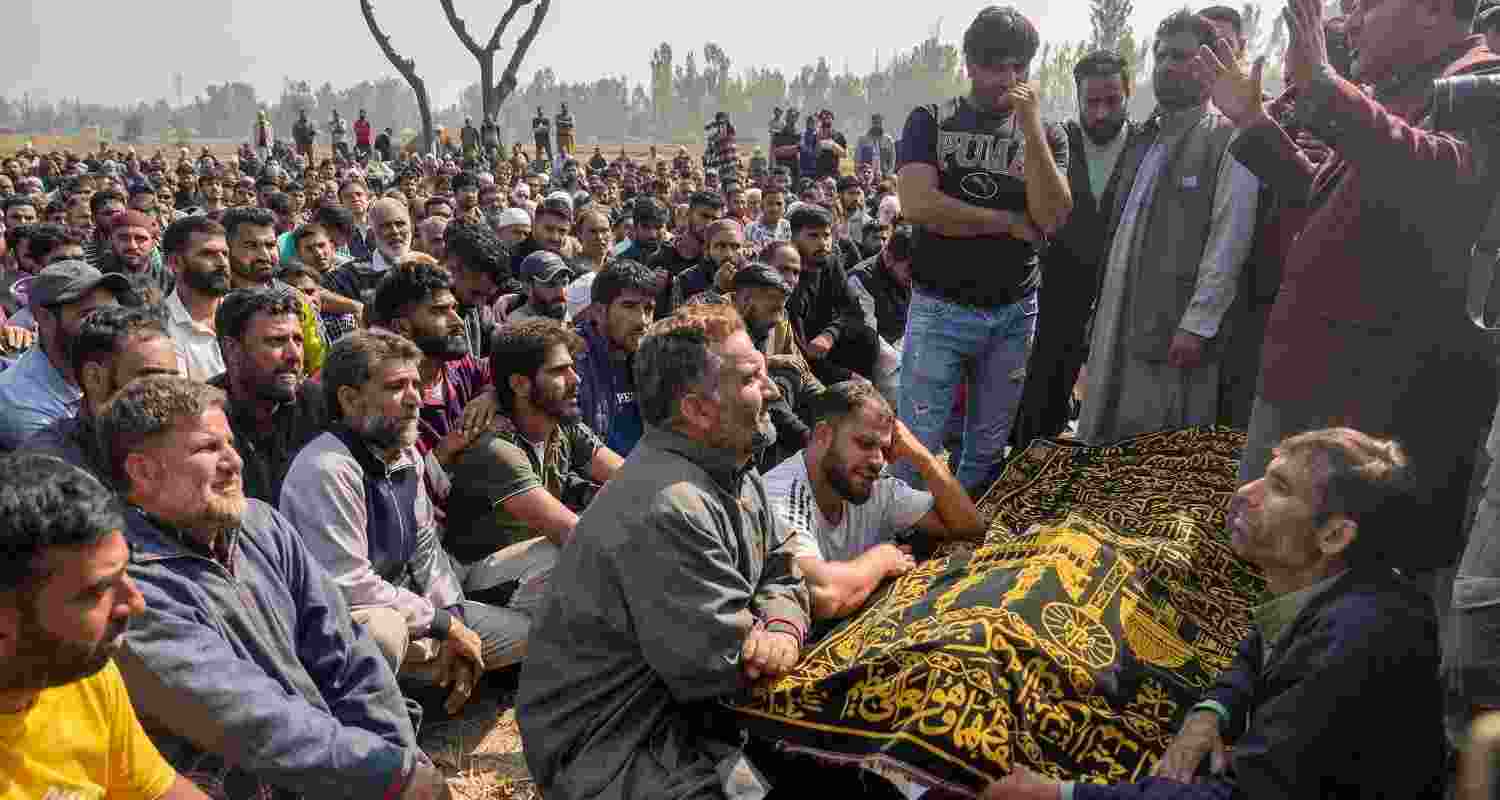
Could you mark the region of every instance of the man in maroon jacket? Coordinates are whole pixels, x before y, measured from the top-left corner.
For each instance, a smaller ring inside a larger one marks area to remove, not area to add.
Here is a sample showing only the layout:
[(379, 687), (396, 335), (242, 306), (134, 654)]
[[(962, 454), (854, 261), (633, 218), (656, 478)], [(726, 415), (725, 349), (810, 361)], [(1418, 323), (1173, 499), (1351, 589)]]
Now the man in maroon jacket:
[(1374, 86), (1368, 93), (1330, 67), (1319, 0), (1290, 0), (1286, 17), (1293, 37), (1288, 56), (1289, 78), (1298, 89), (1297, 120), (1333, 151), (1319, 166), (1297, 156), (1297, 146), (1262, 104), (1259, 63), (1248, 75), (1222, 41), (1217, 55), (1204, 48), (1197, 67), (1214, 83), (1213, 101), (1242, 130), (1233, 150), (1237, 159), (1285, 198), (1305, 197), (1306, 222), (1286, 253), (1283, 278), (1266, 330), (1260, 379), (1240, 474), (1244, 483), (1263, 476), (1274, 443), (1294, 432), (1338, 424), (1401, 440), (1420, 469), (1413, 499), (1382, 513), (1401, 514), (1417, 537), (1404, 564), (1416, 570), (1451, 566), (1459, 552), (1478, 434), (1496, 402), (1495, 376), (1485, 343), (1464, 314), (1468, 257), (1495, 197), (1495, 182), (1486, 167), (1496, 138), (1453, 116), (1434, 118), (1425, 111), (1433, 80), (1500, 69), (1500, 59), (1485, 49), (1483, 37), (1468, 35), (1475, 0), (1387, 0), (1365, 5), (1348, 20), (1357, 80)]

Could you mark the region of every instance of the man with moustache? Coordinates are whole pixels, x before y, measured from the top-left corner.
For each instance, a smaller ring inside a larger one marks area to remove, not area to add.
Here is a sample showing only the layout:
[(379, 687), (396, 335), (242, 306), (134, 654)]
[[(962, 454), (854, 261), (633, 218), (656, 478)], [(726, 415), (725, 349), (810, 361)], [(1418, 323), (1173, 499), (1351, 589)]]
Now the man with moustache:
[(742, 225), (735, 219), (723, 218), (712, 222), (704, 231), (705, 245), (700, 262), (677, 275), (672, 281), (671, 299), (674, 307), (680, 307), (702, 294), (711, 292), (715, 297), (724, 295), (732, 290), (732, 279), (744, 261), (744, 234)]
[(109, 253), (101, 259), (100, 271), (144, 276), (148, 288), (159, 293), (158, 298), (164, 298), (174, 290), (175, 276), (163, 265), (161, 253), (157, 246), (158, 224), (155, 219), (138, 210), (128, 209), (114, 213), (109, 222)]
[(206, 795), (169, 765), (141, 727), (118, 669), (111, 661), (132, 618), (143, 612), (144, 598), (125, 571), (131, 557), (116, 497), (98, 479), (55, 458), (33, 453), (0, 460), (0, 549), (8, 555), (0, 576), (0, 728), (4, 730), (6, 796), (19, 798), (73, 796), (129, 798), (133, 800), (207, 800)]
[[(808, 447), (765, 474), (766, 490), (773, 508), (792, 538), (791, 549), (805, 579), (814, 620), (836, 620), (857, 611), (886, 578), (906, 573), (915, 565), (908, 546), (900, 541), (913, 529), (938, 540), (981, 538), (984, 528), (974, 504), (943, 461), (926, 449), (896, 418), (888, 403), (868, 381), (855, 380), (833, 384), (818, 396), (812, 409), (813, 435)], [(888, 461), (905, 460), (922, 474), (929, 491), (914, 490), (899, 478), (882, 475)]]
[[(248, 206), (230, 208), (219, 220), (225, 229), (229, 251), (232, 288), (290, 288), (276, 277), (279, 255), (273, 217), (269, 211)], [(319, 312), (327, 304), (320, 298), (317, 303), (308, 298), (300, 304), (298, 312), (303, 335), (304, 361), (308, 374), (315, 374), (320, 367), (329, 339)]]
[(332, 348), (322, 381), (325, 403), (331, 412), (331, 427), (301, 450), (291, 465), (279, 508), (344, 594), (354, 619), (368, 629), (394, 672), (452, 689), (445, 706), (450, 715), (463, 708), (485, 666), (498, 667), (501, 631), (487, 625), (505, 613), (465, 601), (461, 582), (440, 543), (435, 515), (424, 485), (424, 459), (417, 451), (421, 402), (419, 363), (424, 355), (410, 340), (384, 330), (355, 331)]
[[(1385, 511), (1413, 488), (1407, 452), (1397, 444), (1342, 427), (1301, 433), (1279, 443), (1265, 476), (1238, 489), (1229, 514), (1230, 543), (1236, 554), (1265, 575), (1268, 598), (1251, 612), (1253, 626), (1228, 667), (1186, 716), (1179, 732), (1148, 778), (1114, 785), (1057, 782), (1020, 765), (982, 794), (983, 800), (1223, 800), (1234, 798), (1443, 798), (1447, 776), (1438, 667), (1437, 624), (1430, 600), (1396, 569), (1413, 529)], [(1379, 697), (1380, 717), (1400, 727), (1372, 723), (1370, 699)]]
[(448, 492), (447, 472), (457, 455), (487, 428), (494, 412), (494, 395), (487, 390), (491, 382), (489, 365), (471, 352), (466, 325), (460, 315), (451, 274), (423, 254), (410, 254), (383, 279), (374, 296), (370, 314), (371, 324), (402, 335), (416, 344), (423, 356), (419, 365), (421, 404), (418, 450), (426, 459), (427, 487), (438, 508), (439, 523), (445, 522), (442, 512)]
[(225, 372), (207, 382), (227, 393), (226, 411), (234, 432), (234, 444), (243, 462), (242, 473), (245, 494), (269, 504), (278, 500), (287, 469), (298, 450), (322, 431), (326, 418), (322, 393), (311, 380), (305, 381), (304, 337), (299, 315), (303, 302), (297, 291), (282, 284), (271, 288), (235, 289), (221, 301), (214, 322), (225, 364)]
[(104, 274), (82, 261), (61, 261), (46, 267), (33, 278), (29, 290), (29, 307), (37, 323), (37, 343), (12, 366), (0, 373), (0, 450), (14, 450), (33, 434), (58, 420), (76, 415), (82, 400), (82, 393), (69, 357), (73, 341), (88, 313), (101, 306), (118, 305), (121, 299), (131, 299), (133, 295), (129, 278), (118, 273)]
[(666, 245), (668, 215), (665, 206), (652, 197), (640, 197), (635, 200), (631, 209), (632, 230), (630, 239), (620, 251), (615, 254), (618, 258), (631, 260), (650, 265), (656, 258)]
[(776, 434), (764, 409), (777, 392), (736, 311), (723, 304), (690, 305), (650, 327), (636, 355), (637, 390), (647, 431), (624, 469), (603, 488), (579, 523), (571, 545), (563, 550), (552, 580), (567, 590), (549, 593), (540, 607), (522, 672), (516, 708), (529, 770), (548, 798), (643, 798), (669, 795), (715, 797), (727, 794), (734, 772), (746, 773), (742, 731), (731, 717), (714, 712), (714, 701), (731, 697), (752, 682), (788, 672), (798, 660), (809, 621), (807, 592), (788, 549), (789, 535), (772, 510), (763, 481), (750, 461)]
[(1027, 365), (1024, 389), (1011, 440), (1016, 447), (1024, 447), (1034, 439), (1056, 437), (1066, 430), (1073, 413), (1073, 390), (1088, 352), (1088, 323), (1098, 289), (1099, 273), (1105, 254), (1105, 231), (1111, 206), (1108, 194), (1115, 166), (1137, 127), (1128, 121), (1128, 105), (1133, 86), (1129, 64), (1119, 55), (1108, 51), (1094, 51), (1083, 57), (1073, 69), (1080, 116), (1064, 124), (1071, 159), (1066, 172), (1074, 206), (1066, 224), (1060, 229), (1042, 258), (1043, 282), (1038, 295), (1046, 312), (1038, 317), (1036, 335)]
[(519, 275), (526, 288), (526, 302), (508, 313), (501, 321), (506, 323), (538, 319), (546, 319), (566, 323), (571, 321), (566, 298), (566, 289), (574, 276), (566, 261), (559, 255), (548, 250), (537, 250), (524, 258), (519, 265)]
[(578, 516), (599, 484), (609, 481), (623, 461), (581, 422), (574, 357), (585, 346), (578, 336), (554, 320), (534, 320), (503, 325), (496, 334), (490, 359), (499, 409), (494, 421), (472, 446), (463, 451), (453, 469), (446, 544), (464, 574), (464, 587), (470, 598), (511, 611), (502, 653), (506, 663), (513, 663), (526, 653), (535, 610), (544, 596), (559, 552), (570, 541)]
[(82, 397), (77, 415), (59, 419), (26, 440), (21, 449), (52, 455), (108, 481), (109, 471), (97, 448), (97, 420), (110, 397), (134, 378), (159, 374), (180, 375), (180, 356), (160, 316), (146, 309), (105, 306), (93, 310), (85, 317), (69, 348), (70, 364), (82, 390)]
[(337, 586), (309, 552), (301, 535), (271, 506), (243, 494), (237, 453), (221, 390), (181, 377), (155, 376), (134, 380), (110, 401), (99, 422), (100, 441), (126, 506), (124, 530), (133, 551), (128, 575), (145, 597), (145, 608), (128, 629), (116, 661), (147, 730), (168, 760), (187, 775), (201, 776), (229, 800), (283, 796), (428, 798), (447, 797), (442, 775), (417, 747), (413, 722), (390, 669), (369, 634), (355, 624)]
[(603, 313), (578, 322), (575, 329), (586, 345), (574, 362), (579, 378), (579, 403), (585, 422), (610, 450), (627, 457), (644, 431), (636, 398), (633, 362), (640, 340), (649, 324), (654, 320), (659, 274), (635, 261), (621, 260), (611, 264), (598, 274), (591, 287), (592, 301)]
[(499, 325), (491, 303), (507, 288), (516, 283), (511, 271), (512, 259), (510, 249), (488, 224), (459, 221), (448, 225), (443, 234), (445, 255), (443, 262), (453, 276), (453, 294), (459, 305), (459, 313), (464, 322), (470, 353), (481, 359), (487, 358), (494, 330)]
[[(980, 11), (963, 36), (963, 54), (972, 85), (970, 96), (915, 110), (909, 115), (899, 145), (897, 184), (902, 215), (914, 225), (913, 281), (899, 417), (929, 450), (940, 449), (961, 381), (969, 384), (958, 470), (958, 478), (971, 493), (983, 492), (999, 469), (1022, 386), (1019, 380), (1037, 317), (1038, 241), (1062, 228), (1073, 204), (1064, 173), (1071, 160), (1062, 129), (1042, 120), (1036, 88), (1027, 79), (1041, 37), (1033, 24), (1012, 7), (989, 6)], [(915, 486), (921, 478), (902, 463), (895, 473)]]
[(1228, 151), (1235, 135), (1235, 125), (1209, 101), (1210, 84), (1196, 74), (1193, 63), (1200, 47), (1215, 43), (1215, 30), (1207, 20), (1186, 10), (1169, 15), (1156, 29), (1153, 84), (1159, 107), (1118, 162), (1118, 184), (1108, 216), (1103, 276), (1093, 320), (1085, 394), (1078, 424), (1078, 439), (1099, 445), (1154, 431), (1215, 423), (1220, 412), (1221, 325), (1237, 296), (1241, 272), (1253, 242), (1260, 181)]
[(565, 545), (593, 489), (610, 479), (622, 461), (582, 422), (574, 357), (586, 346), (579, 336), (555, 320), (530, 320), (503, 325), (497, 332), (489, 359), (499, 408), (492, 424), (459, 458), (452, 471), (452, 491), (449, 498), (450, 525), (447, 536), (448, 551), (473, 571), (481, 561), (497, 567), (535, 549), (535, 554)]
[[(371, 303), (376, 287), (391, 267), (400, 262), (409, 252), (413, 232), (409, 214), (405, 206), (396, 199), (382, 198), (371, 205), (368, 213), (369, 227), (375, 246), (366, 261), (355, 261), (336, 268), (324, 276), (324, 287), (343, 297), (367, 306)], [(354, 329), (330, 318), (329, 337), (334, 341)]]
[(177, 346), (184, 374), (193, 380), (206, 381), (224, 372), (224, 362), (214, 327), (215, 316), (222, 298), (231, 291), (229, 248), (223, 227), (206, 217), (194, 215), (175, 222), (166, 231), (162, 240), (167, 265), (175, 275), (177, 285), (164, 304), (172, 340)]

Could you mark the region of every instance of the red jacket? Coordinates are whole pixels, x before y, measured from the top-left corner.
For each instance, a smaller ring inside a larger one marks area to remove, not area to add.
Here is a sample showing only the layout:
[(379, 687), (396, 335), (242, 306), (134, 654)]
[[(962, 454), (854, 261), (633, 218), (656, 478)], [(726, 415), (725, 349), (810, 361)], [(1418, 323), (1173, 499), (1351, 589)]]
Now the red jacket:
[[(1500, 68), (1500, 61), (1477, 35), (1454, 45), (1431, 63), (1403, 71), (1401, 85), (1378, 91), (1379, 102), (1346, 80), (1317, 81), (1298, 91), (1297, 114), (1313, 132), (1335, 151), (1318, 169), (1296, 156), (1296, 147), (1278, 124), (1266, 120), (1245, 130), (1233, 148), (1237, 159), (1284, 197), (1306, 196), (1307, 220), (1287, 249), (1282, 282), (1268, 324), (1263, 348), (1259, 393), (1268, 402), (1292, 411), (1294, 418), (1324, 425), (1341, 424), (1401, 440), (1411, 455), (1423, 498), (1438, 506), (1444, 486), (1457, 486), (1454, 526), (1461, 524), (1473, 451), (1495, 405), (1495, 380), (1486, 342), (1464, 314), (1470, 248), (1482, 229), (1495, 193), (1495, 182), (1483, 165), (1492, 140), (1476, 141), (1469, 131), (1429, 131), (1422, 116), (1432, 79)], [(1450, 520), (1429, 517), (1414, 531), (1448, 527)]]
[(367, 119), (358, 118), (353, 125), (355, 137), (356, 146), (369, 146), (371, 143), (371, 126)]

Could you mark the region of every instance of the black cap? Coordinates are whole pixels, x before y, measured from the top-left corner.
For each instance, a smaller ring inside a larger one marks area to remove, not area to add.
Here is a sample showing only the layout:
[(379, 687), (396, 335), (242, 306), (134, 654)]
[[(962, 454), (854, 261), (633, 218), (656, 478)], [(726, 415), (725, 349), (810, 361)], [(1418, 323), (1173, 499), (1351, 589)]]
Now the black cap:
[(665, 207), (653, 197), (642, 197), (636, 201), (633, 211), (633, 218), (636, 225), (653, 226), (664, 225), (668, 221)]
[(70, 259), (56, 262), (46, 267), (33, 277), (28, 288), (29, 302), (42, 307), (76, 302), (101, 285), (119, 294), (124, 294), (132, 291), (132, 284), (126, 275), (119, 273), (103, 273), (85, 261)]
[(762, 262), (751, 262), (737, 271), (733, 280), (733, 289), (762, 287), (777, 288), (790, 296), (792, 290), (781, 274), (772, 267)]
[(522, 278), (527, 281), (536, 280), (550, 284), (557, 280), (562, 273), (566, 273), (570, 281), (572, 276), (572, 271), (562, 257), (550, 251), (539, 250), (530, 254), (522, 261), (520, 269)]

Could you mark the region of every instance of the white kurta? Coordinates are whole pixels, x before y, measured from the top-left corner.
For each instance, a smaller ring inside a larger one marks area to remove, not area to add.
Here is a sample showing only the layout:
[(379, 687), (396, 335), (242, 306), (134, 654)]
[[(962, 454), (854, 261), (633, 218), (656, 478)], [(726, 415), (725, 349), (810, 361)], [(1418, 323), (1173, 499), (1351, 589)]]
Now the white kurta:
[[(1125, 327), (1135, 300), (1135, 271), (1155, 267), (1149, 255), (1139, 253), (1157, 184), (1176, 138), (1163, 134), (1143, 157), (1107, 257), (1104, 281), (1095, 310), (1085, 396), (1078, 425), (1078, 439), (1091, 444), (1106, 444), (1148, 432), (1215, 423), (1218, 414), (1219, 363), (1211, 360), (1189, 371), (1140, 359), (1127, 350)], [(1225, 313), (1235, 299), (1240, 272), (1252, 246), (1259, 180), (1233, 158), (1226, 155), (1217, 174), (1208, 240), (1204, 246), (1194, 292), (1178, 327), (1208, 340), (1215, 337)]]

